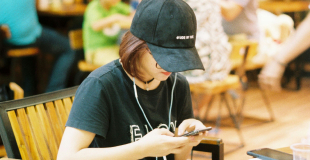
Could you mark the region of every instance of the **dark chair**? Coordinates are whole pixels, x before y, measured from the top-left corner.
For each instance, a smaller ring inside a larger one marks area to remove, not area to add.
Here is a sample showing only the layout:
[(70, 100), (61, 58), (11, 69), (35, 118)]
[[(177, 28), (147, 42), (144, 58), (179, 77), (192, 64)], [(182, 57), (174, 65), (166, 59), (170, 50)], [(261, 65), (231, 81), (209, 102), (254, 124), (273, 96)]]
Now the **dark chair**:
[(19, 58), (23, 57), (34, 56), (38, 55), (40, 52), (38, 48), (34, 46), (29, 45), (25, 46), (11, 46), (5, 45), (4, 46), (3, 41), (10, 38), (11, 36), (10, 30), (7, 25), (0, 25), (0, 42), (2, 47), (0, 47), (1, 50), (0, 51), (3, 52), (5, 57), (10, 58), (12, 59), (10, 73), (11, 80), (9, 81), (16, 81), (16, 67), (18, 66), (18, 62)]
[[(65, 124), (67, 120), (78, 85), (74, 87), (53, 92), (41, 94), (24, 98), (19, 100), (8, 101), (0, 103), (0, 132), (7, 154), (9, 158), (22, 158), (23, 160), (34, 159), (56, 159), (59, 145), (65, 128)], [(217, 138), (207, 138), (200, 143), (197, 147), (193, 148), (198, 150), (212, 153), (212, 160), (223, 160), (223, 143), (221, 139)]]
[[(1, 101), (4, 101), (16, 99), (20, 99), (24, 97), (24, 92), (22, 88), (20, 86), (13, 82), (11, 82), (7, 85), (3, 85), (1, 89), (1, 94), (5, 94), (7, 95), (2, 95), (0, 96), (5, 96), (1, 98)], [(4, 157), (7, 156), (2, 140), (0, 140), (0, 157)]]

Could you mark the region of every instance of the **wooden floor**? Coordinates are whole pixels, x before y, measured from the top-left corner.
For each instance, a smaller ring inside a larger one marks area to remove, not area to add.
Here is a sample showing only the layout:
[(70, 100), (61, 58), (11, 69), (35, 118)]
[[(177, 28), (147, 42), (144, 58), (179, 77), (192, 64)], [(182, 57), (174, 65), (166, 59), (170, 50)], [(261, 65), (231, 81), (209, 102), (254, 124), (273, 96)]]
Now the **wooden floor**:
[[(260, 91), (257, 87), (252, 87), (247, 91), (244, 112), (245, 118), (241, 125), (241, 131), (245, 142), (245, 146), (237, 149), (239, 141), (236, 130), (232, 126), (232, 121), (227, 118), (221, 124), (218, 134), (209, 133), (210, 135), (222, 138), (224, 142), (224, 149), (225, 151), (224, 160), (247, 160), (252, 158), (245, 153), (249, 150), (267, 147), (268, 148), (280, 148), (289, 146), (292, 144), (300, 142), (310, 134), (310, 78), (303, 78), (301, 88), (299, 91), (291, 90), (284, 90), (280, 92), (266, 92), (271, 104), (275, 117), (275, 121), (271, 122), (267, 122), (269, 119), (269, 114), (263, 102)], [(217, 116), (218, 104), (214, 103), (209, 115), (209, 119), (213, 119)], [(201, 159), (209, 159), (210, 156), (199, 153), (194, 154), (194, 159), (200, 160)], [(223, 107), (221, 115), (228, 117), (225, 106)], [(208, 122), (204, 125), (210, 126), (214, 126), (214, 123)]]

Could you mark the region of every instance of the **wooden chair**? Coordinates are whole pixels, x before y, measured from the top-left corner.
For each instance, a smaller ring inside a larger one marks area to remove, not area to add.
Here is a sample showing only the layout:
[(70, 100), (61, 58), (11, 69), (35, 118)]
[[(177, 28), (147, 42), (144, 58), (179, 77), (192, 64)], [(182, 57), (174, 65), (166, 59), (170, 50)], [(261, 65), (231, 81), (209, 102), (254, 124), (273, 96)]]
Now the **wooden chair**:
[[(59, 145), (65, 128), (65, 124), (67, 120), (77, 88), (77, 86), (75, 87), (69, 88), (53, 92), (27, 97), (23, 99), (0, 103), (0, 131), (7, 154), (9, 158), (14, 158), (26, 160), (31, 159), (56, 159)], [(198, 146), (194, 148), (200, 151), (211, 152), (212, 154), (212, 160), (224, 160), (223, 153), (224, 149), (222, 140), (218, 138), (207, 137), (206, 139), (201, 142)]]
[[(12, 58), (11, 71), (10, 76), (11, 74), (11, 81), (15, 81), (15, 70), (18, 64), (18, 59), (22, 57), (30, 56), (34, 56), (39, 54), (40, 52), (38, 48), (36, 47), (32, 47), (28, 46), (15, 48), (4, 46), (4, 49), (6, 57), (11, 58)], [(6, 39), (9, 39), (11, 36), (10, 30), (7, 25), (0, 25), (0, 34), (1, 42)]]
[[(9, 85), (9, 89), (12, 90), (14, 95), (13, 94), (13, 99), (20, 99), (24, 97), (24, 92), (22, 88), (14, 82), (10, 82)], [(5, 149), (3, 144), (2, 146), (2, 142), (1, 140), (0, 151), (0, 157), (6, 157), (7, 155)]]
[[(200, 83), (196, 83), (190, 84), (190, 89), (193, 94), (206, 94), (211, 96), (212, 98), (208, 105), (205, 105), (203, 110), (204, 112), (203, 114), (207, 116), (208, 112), (209, 112), (212, 105), (213, 99), (214, 96), (219, 95), (220, 97), (220, 103), (219, 110), (216, 122), (216, 131), (220, 126), (221, 116), (221, 112), (222, 103), (224, 103), (229, 113), (229, 115), (233, 122), (238, 134), (240, 140), (240, 144), (238, 148), (244, 146), (244, 140), (240, 129), (240, 125), (239, 121), (238, 116), (241, 111), (240, 110), (241, 107), (236, 105), (233, 107), (229, 104), (226, 93), (230, 90), (240, 89), (244, 86), (242, 82), (246, 81), (245, 70), (245, 66), (247, 59), (248, 54), (249, 56), (250, 51), (254, 50), (254, 48), (249, 47), (256, 43), (252, 41), (237, 41), (231, 43), (233, 47), (231, 56), (232, 62), (233, 67), (237, 68), (237, 74), (231, 74), (227, 76), (224, 80), (218, 81), (205, 81)], [(196, 104), (200, 103), (195, 98), (194, 100)]]
[[(246, 57), (245, 58), (243, 54), (239, 54), (244, 48), (243, 43), (249, 41), (247, 40), (243, 41), (245, 42), (239, 41), (231, 41), (230, 43), (232, 44), (233, 48), (232, 53), (230, 58), (232, 63), (232, 70), (234, 70), (239, 73), (239, 74), (243, 74), (243, 90), (245, 91), (248, 89), (247, 84), (247, 76), (246, 78), (245, 73), (246, 71), (250, 71), (261, 68), (265, 65), (264, 64), (253, 63), (253, 57), (257, 54), (257, 50), (258, 44), (256, 41), (250, 41), (249, 46), (248, 52)], [(260, 89), (260, 92), (264, 102), (265, 106), (267, 109), (270, 117), (269, 121), (274, 121), (274, 115), (268, 98), (264, 90)], [(240, 119), (241, 122), (243, 117), (243, 116), (242, 112), (244, 107), (244, 100), (237, 112), (237, 114)], [(243, 71), (239, 72), (241, 67)]]
[[(68, 34), (71, 48), (76, 51), (79, 50), (83, 50), (83, 42), (82, 29), (78, 29), (76, 30), (70, 30)], [(75, 84), (76, 82), (77, 86), (82, 80), (83, 79), (83, 75), (88, 74), (94, 70), (100, 67), (100, 65), (96, 65), (94, 64), (88, 63), (84, 60), (80, 60), (78, 63), (78, 66), (79, 72), (77, 75)]]

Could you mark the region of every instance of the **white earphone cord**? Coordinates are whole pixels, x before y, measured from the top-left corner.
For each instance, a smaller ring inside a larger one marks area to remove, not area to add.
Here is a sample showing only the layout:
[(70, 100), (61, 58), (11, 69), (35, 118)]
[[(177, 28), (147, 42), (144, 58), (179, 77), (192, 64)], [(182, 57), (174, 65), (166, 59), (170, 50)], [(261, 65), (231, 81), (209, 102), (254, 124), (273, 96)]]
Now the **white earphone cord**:
[[(142, 112), (144, 117), (148, 124), (151, 129), (152, 131), (153, 129), (153, 128), (147, 118), (144, 111), (139, 102), (138, 97), (135, 81), (135, 79), (133, 76), (133, 84), (135, 96), (137, 102)], [(173, 101), (173, 95), (176, 82), (177, 77), (177, 73), (175, 73), (175, 77), (174, 82), (171, 93), (171, 99), (169, 113), (168, 117), (169, 119), (168, 126), (168, 130), (170, 130), (171, 116), (172, 107)], [(167, 160), (166, 156), (164, 156), (163, 159), (166, 160)], [(158, 157), (156, 157), (156, 160), (157, 160)]]

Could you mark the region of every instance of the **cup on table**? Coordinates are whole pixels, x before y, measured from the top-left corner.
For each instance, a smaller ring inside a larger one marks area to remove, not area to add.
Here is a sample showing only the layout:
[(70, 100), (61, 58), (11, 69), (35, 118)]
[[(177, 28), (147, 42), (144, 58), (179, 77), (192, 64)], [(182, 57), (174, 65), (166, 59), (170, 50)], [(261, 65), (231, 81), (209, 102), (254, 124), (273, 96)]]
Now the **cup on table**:
[(302, 143), (296, 143), (298, 144), (294, 144), (289, 147), (293, 150), (293, 160), (310, 160), (310, 144)]

